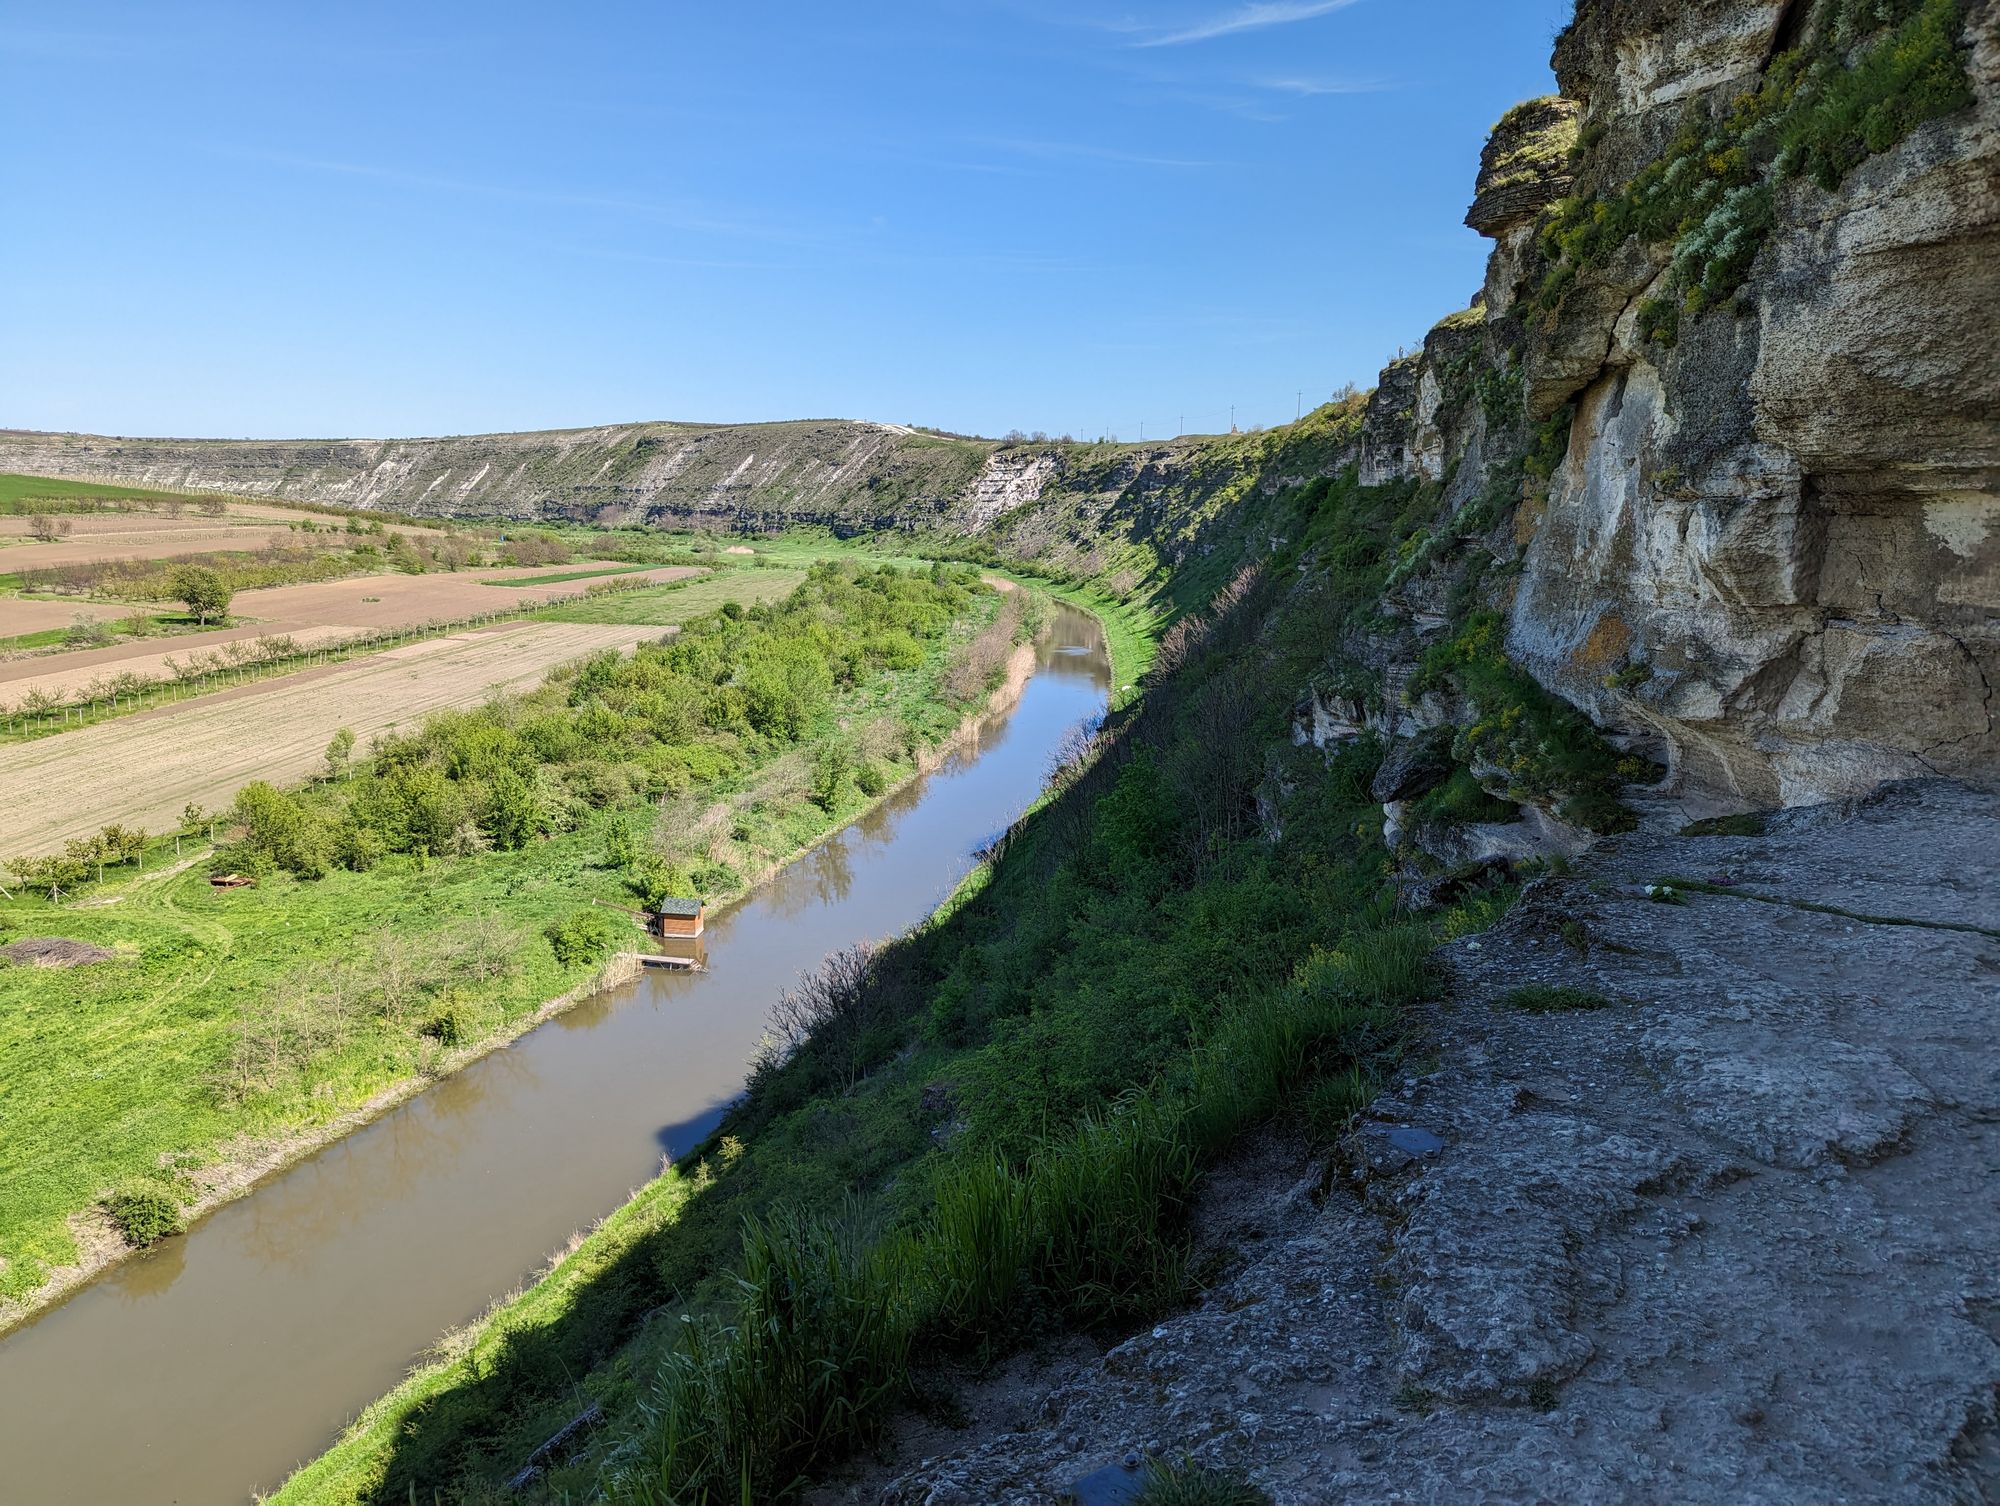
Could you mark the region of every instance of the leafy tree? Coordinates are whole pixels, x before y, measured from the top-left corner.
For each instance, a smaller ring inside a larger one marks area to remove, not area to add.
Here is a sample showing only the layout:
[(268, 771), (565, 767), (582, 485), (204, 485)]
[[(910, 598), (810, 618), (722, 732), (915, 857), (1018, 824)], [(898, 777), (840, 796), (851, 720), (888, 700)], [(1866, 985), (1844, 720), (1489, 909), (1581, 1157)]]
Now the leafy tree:
[(809, 798), (823, 810), (830, 812), (835, 808), (846, 788), (853, 766), (850, 750), (840, 738), (830, 737), (819, 744), (815, 752)]
[(144, 829), (126, 827), (116, 822), (103, 828), (100, 834), (100, 843), (108, 861), (125, 862), (136, 862), (142, 857), (148, 836)]
[(28, 890), (40, 892), (54, 900), (64, 891), (73, 889), (85, 881), (89, 874), (88, 864), (66, 853), (58, 855), (23, 856), (8, 860), (7, 866), (20, 884)]
[(798, 741), (828, 706), (835, 686), (823, 649), (806, 638), (789, 638), (761, 641), (748, 646), (735, 682), (745, 696), (747, 718), (753, 730), (788, 741)]
[(351, 728), (341, 727), (331, 738), (325, 754), (329, 778), (343, 777), (348, 771), (357, 738)]
[(605, 868), (622, 869), (631, 866), (637, 855), (635, 838), (629, 826), (623, 821), (613, 822), (606, 832), (603, 864)]
[(684, 869), (659, 855), (649, 855), (633, 865), (628, 875), (628, 886), (646, 909), (655, 910), (668, 898), (688, 896), (696, 886)]
[(320, 878), (336, 864), (340, 836), (334, 823), (297, 796), (277, 790), (266, 781), (255, 781), (239, 792), (235, 807), (236, 818), (246, 827), (245, 847), (265, 854), (274, 865), (302, 878)]
[(170, 590), (174, 598), (183, 603), (204, 626), (211, 618), (226, 618), (233, 594), (226, 580), (211, 567), (190, 565), (177, 568), (170, 576)]
[(561, 921), (552, 923), (545, 932), (557, 963), (566, 968), (601, 960), (617, 947), (623, 930), (611, 913), (598, 909), (577, 910)]
[(519, 848), (532, 839), (541, 829), (542, 813), (535, 786), (511, 769), (501, 769), (487, 784), (487, 799), (483, 827), (493, 846), (503, 849)]

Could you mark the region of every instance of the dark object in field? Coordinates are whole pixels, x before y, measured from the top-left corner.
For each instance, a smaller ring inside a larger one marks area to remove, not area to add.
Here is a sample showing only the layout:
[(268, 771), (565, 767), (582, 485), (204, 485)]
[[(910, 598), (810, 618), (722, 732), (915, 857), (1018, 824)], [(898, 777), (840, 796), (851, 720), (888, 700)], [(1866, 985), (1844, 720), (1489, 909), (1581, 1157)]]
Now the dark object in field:
[(107, 961), (115, 958), (115, 952), (109, 949), (64, 938), (38, 937), (22, 939), (0, 948), (0, 958), (11, 963), (42, 967), (71, 967)]
[(212, 887), (220, 889), (231, 889), (256, 885), (256, 880), (252, 877), (238, 873), (211, 875), (209, 881)]
[(1078, 1506), (1126, 1506), (1137, 1499), (1146, 1482), (1146, 1477), (1138, 1467), (1121, 1463), (1104, 1467), (1075, 1481), (1070, 1487), (1066, 1500)]
[(579, 1415), (570, 1421), (533, 1451), (522, 1469), (507, 1482), (509, 1492), (518, 1492), (524, 1489), (543, 1473), (548, 1463), (562, 1455), (569, 1445), (602, 1422), (603, 1416), (600, 1404), (594, 1401)]

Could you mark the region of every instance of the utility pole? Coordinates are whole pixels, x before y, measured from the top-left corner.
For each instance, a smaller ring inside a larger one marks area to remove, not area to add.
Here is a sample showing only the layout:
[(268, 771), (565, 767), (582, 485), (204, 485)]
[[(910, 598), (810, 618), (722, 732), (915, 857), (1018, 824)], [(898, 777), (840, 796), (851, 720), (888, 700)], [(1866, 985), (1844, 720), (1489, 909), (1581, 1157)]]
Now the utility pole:
[(1298, 390), (1295, 405), (1295, 424), (1302, 415), (1302, 389)]

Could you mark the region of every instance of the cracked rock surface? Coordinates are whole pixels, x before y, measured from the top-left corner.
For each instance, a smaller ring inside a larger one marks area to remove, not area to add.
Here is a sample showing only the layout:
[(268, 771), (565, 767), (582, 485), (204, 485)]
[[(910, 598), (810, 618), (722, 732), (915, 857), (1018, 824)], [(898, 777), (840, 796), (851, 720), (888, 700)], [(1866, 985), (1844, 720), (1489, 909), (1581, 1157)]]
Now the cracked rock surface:
[[(1566, 876), (1539, 882), (1500, 927), (1445, 948), (1452, 995), (1430, 1013), (1424, 1069), (1375, 1103), (1332, 1168), (1272, 1139), (1250, 1146), (1205, 1189), (1197, 1237), (1231, 1259), (1199, 1304), (1099, 1353), (1076, 1348), (1025, 1361), (966, 1390), (961, 1430), (913, 1422), (892, 1439), (887, 1459), (823, 1489), (818, 1499), (928, 1503), (1057, 1502), (1076, 1479), (1135, 1454), (1193, 1458), (1246, 1472), (1282, 1505), (1310, 1502), (1995, 1502), (2000, 1489), (2000, 797), (1935, 783), (1898, 786), (1862, 804), (1787, 812), (1758, 837), (1626, 837)], [(1531, 1014), (1502, 1001), (1528, 982), (1600, 994), (1606, 1007)], [(1681, 904), (1648, 899), (1648, 884), (1679, 877)]]

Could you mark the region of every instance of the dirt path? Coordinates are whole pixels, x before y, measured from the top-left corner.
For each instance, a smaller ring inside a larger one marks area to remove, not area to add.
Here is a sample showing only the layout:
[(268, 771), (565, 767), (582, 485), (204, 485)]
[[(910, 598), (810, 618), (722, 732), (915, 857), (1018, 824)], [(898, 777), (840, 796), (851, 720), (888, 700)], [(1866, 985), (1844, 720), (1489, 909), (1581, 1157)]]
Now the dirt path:
[(156, 830), (171, 829), (189, 801), (211, 808), (226, 806), (243, 785), (258, 777), (285, 784), (319, 768), (327, 741), (342, 725), (354, 730), (363, 749), (374, 735), (445, 706), (476, 704), (495, 691), (528, 689), (556, 664), (608, 647), (624, 649), (662, 634), (660, 627), (530, 623), (505, 624), (423, 642), (0, 749), (0, 854), (46, 851), (113, 820)]
[[(1329, 1502), (1899, 1503), (1932, 1506), (2000, 1500), (2000, 899), (2000, 798), (1937, 784), (1896, 788), (1858, 809), (1791, 812), (1761, 838), (1621, 838), (1567, 879), (1542, 881), (1499, 928), (1445, 948), (1455, 995), (1428, 1020), (1431, 1058), (1372, 1109), (1330, 1165), (1293, 1146), (1263, 1141), (1210, 1181), (1196, 1221), (1202, 1249), (1224, 1264), (1201, 1303), (1095, 1354), (1023, 1365), (964, 1392), (961, 1431), (910, 1419), (891, 1442), (897, 1459), (821, 1489), (815, 1502), (1054, 1502), (1086, 1475), (1129, 1491), (1128, 1454), (1244, 1471), (1282, 1506)], [(1528, 982), (1602, 995), (1602, 1007), (1530, 1014), (1505, 999)], [(1676, 873), (1735, 890), (1656, 903), (1646, 884)]]

